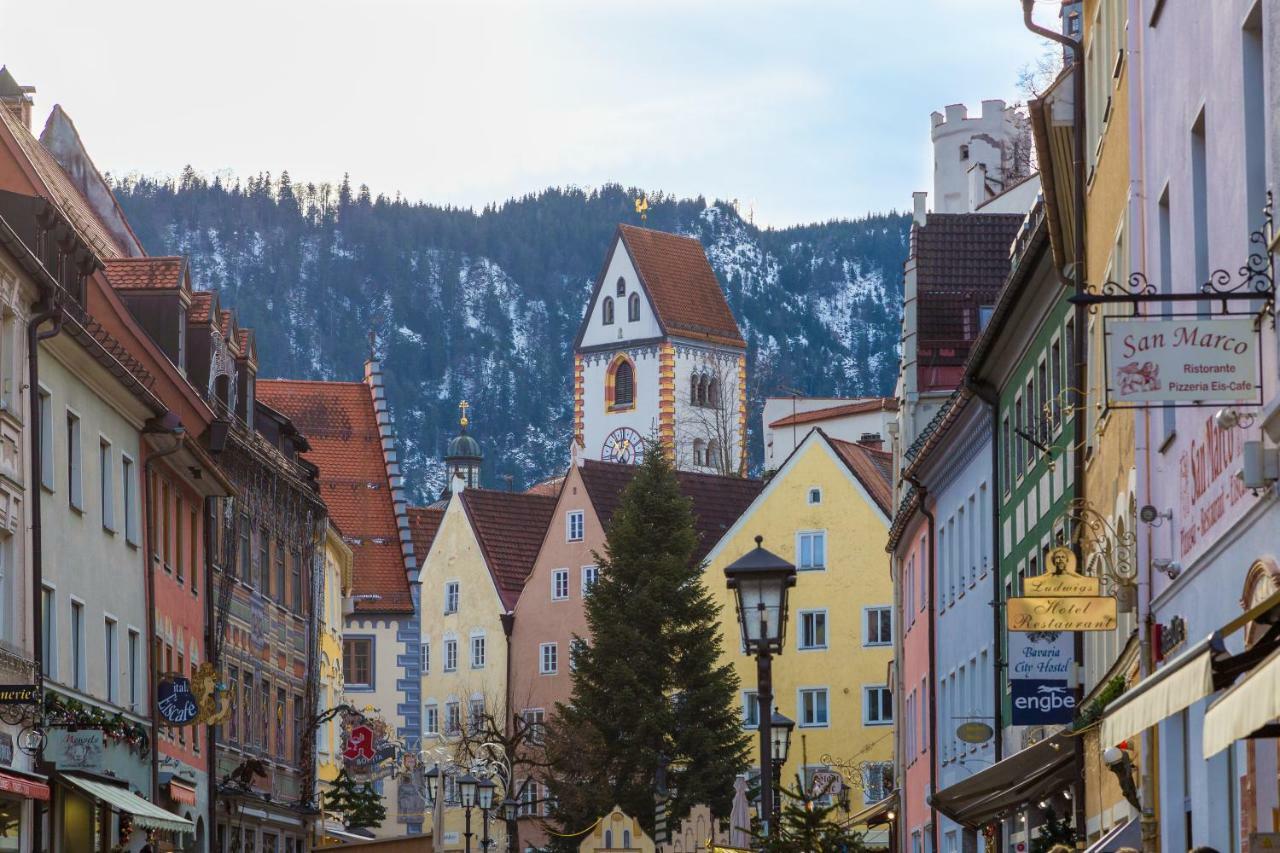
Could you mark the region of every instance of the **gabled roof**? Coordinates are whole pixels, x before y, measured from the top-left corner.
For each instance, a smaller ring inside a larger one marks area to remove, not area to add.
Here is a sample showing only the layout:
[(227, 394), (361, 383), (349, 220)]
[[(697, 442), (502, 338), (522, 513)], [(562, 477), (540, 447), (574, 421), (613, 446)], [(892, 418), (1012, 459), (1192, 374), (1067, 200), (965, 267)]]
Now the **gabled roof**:
[(769, 424), (770, 427), (781, 427), (819, 422), (847, 416), (879, 411), (898, 411), (898, 401), (891, 397), (875, 397), (798, 413), (784, 417)]
[(356, 612), (387, 613), (414, 613), (401, 547), (390, 485), (382, 453), (382, 444), (369, 388), (361, 382), (282, 380), (258, 380), (256, 387), (258, 399), (290, 419), (311, 445), (304, 458), (319, 468), (320, 495), (353, 551), (353, 595), (380, 595), (378, 600), (356, 601)]
[(526, 579), (532, 570), (555, 509), (557, 497), (547, 495), (469, 488), (458, 494), (480, 546), (504, 607), (509, 611), (513, 610)]
[[(677, 477), (682, 493), (691, 500), (698, 542), (694, 555), (695, 561), (700, 562), (751, 503), (764, 487), (762, 480), (684, 471), (677, 471)], [(610, 521), (620, 502), (622, 492), (635, 476), (636, 466), (587, 459), (583, 461), (580, 474), (601, 526), (607, 530)]]
[(215, 313), (219, 312), (217, 297), (216, 293), (208, 291), (194, 291), (188, 313), (189, 323), (213, 325), (212, 318)]
[(832, 438), (821, 433), (835, 452), (864, 487), (887, 517), (892, 515), (892, 453), (875, 449), (859, 444)]
[(105, 260), (105, 274), (110, 285), (116, 290), (132, 291), (143, 290), (190, 289), (186, 258), (177, 256), (163, 257), (113, 258)]
[(409, 519), (414, 552), (420, 566), (424, 563), (444, 518), (445, 508), (429, 507), (409, 507), (407, 511)]
[[(618, 225), (614, 245), (620, 240), (631, 259), (661, 327), (666, 335), (686, 337), (743, 347), (745, 343), (701, 243), (694, 238), (628, 225)], [(594, 305), (603, 286), (611, 252), (596, 283), (590, 304)], [(590, 318), (588, 313), (580, 329), (575, 346), (579, 346)]]

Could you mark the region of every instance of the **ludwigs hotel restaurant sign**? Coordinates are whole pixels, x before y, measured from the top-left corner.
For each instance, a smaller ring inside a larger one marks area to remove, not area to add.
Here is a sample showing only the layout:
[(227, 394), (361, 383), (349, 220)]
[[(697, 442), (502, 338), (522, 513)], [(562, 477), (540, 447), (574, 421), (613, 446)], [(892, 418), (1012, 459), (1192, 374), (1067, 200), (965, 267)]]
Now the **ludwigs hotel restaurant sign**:
[(1243, 315), (1236, 317), (1205, 318), (1189, 316), (1161, 318), (1105, 318), (1107, 341), (1108, 402), (1112, 406), (1180, 403), (1258, 403), (1260, 391), (1259, 336), (1254, 316)]

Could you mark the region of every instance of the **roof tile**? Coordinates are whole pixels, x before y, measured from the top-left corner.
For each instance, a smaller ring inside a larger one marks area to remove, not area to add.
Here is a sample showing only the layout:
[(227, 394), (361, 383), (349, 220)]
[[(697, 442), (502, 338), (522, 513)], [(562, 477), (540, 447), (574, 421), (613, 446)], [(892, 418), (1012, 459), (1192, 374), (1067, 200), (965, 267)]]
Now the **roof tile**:
[(186, 258), (176, 256), (168, 257), (116, 258), (106, 259), (104, 263), (108, 283), (116, 290), (147, 290), (180, 289), (186, 286)]
[(892, 516), (892, 454), (852, 442), (826, 437), (831, 446), (887, 516)]
[(527, 577), (532, 570), (555, 509), (557, 497), (548, 495), (469, 488), (460, 493), (460, 497), (480, 544), (504, 605), (509, 610), (513, 609)]
[(771, 423), (769, 427), (780, 427), (818, 422), (846, 416), (879, 411), (898, 411), (898, 401), (891, 397), (875, 397), (836, 405), (786, 416)]

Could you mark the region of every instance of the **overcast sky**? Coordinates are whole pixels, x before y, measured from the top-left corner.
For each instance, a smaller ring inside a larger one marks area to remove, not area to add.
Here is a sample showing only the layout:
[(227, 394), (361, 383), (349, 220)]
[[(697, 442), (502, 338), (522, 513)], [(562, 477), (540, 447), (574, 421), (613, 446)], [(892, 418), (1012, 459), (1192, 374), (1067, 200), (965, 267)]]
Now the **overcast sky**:
[(223, 0), (201, 3), (142, 0), (0, 0), (0, 58), (22, 83), (37, 86), (37, 122), (58, 102), (70, 113), (100, 168), (115, 173), (174, 174), (188, 163), (202, 171), (289, 171), (294, 180), (339, 180), (344, 171), (376, 192), (400, 191), (409, 198), (476, 206), (553, 185), (595, 186), (612, 181), (677, 194), (739, 199), (764, 224), (781, 225), (909, 207), (911, 191), (930, 188), (929, 113), (952, 102), (1018, 98), (1017, 73), (1043, 49), (1023, 27), (1018, 0), (549, 0), (441, 2), (434, 0)]

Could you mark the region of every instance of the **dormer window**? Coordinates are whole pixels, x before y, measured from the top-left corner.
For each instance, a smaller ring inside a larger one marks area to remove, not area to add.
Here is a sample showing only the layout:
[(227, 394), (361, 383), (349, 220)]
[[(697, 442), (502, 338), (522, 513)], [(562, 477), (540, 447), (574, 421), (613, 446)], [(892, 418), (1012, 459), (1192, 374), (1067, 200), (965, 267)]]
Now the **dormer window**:
[(603, 300), (602, 307), (602, 325), (612, 325), (614, 322), (614, 301), (611, 297), (607, 297)]
[(635, 322), (639, 320), (640, 316), (640, 299), (638, 293), (633, 292), (628, 299), (628, 321)]
[(619, 277), (616, 284), (616, 295), (620, 298), (625, 297), (626, 293), (626, 287), (625, 278)]

